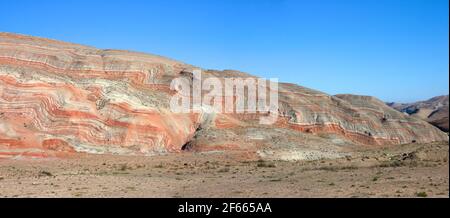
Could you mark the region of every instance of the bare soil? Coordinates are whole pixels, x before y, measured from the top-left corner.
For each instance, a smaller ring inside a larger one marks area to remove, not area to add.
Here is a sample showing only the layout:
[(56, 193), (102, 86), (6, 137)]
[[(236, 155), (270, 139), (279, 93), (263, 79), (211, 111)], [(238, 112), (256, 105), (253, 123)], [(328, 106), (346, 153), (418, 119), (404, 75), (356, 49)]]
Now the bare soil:
[(428, 144), (415, 144), (387, 147), (365, 147), (354, 150), (351, 155), (343, 158), (308, 161), (273, 161), (249, 159), (247, 154), (230, 152), (222, 153), (185, 153), (146, 157), (78, 154), (64, 159), (0, 159), (0, 197), (7, 197), (362, 197), (449, 197), (449, 149), (448, 142)]

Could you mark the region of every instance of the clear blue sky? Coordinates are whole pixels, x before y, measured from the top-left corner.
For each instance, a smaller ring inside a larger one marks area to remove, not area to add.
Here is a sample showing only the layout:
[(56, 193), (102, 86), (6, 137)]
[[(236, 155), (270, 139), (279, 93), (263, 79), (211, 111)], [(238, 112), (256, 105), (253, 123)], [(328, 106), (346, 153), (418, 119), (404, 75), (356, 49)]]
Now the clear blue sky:
[(110, 0), (106, 1), (84, 0), (28, 0), (0, 0), (0, 31), (19, 33), (56, 39), (105, 48), (126, 49), (158, 54), (209, 69), (235, 69), (265, 77), (277, 77), (282, 81), (295, 83), (331, 94), (350, 93), (376, 96), (385, 101), (409, 102), (449, 93), (449, 9), (448, 0), (271, 0), (172, 0), (150, 1)]

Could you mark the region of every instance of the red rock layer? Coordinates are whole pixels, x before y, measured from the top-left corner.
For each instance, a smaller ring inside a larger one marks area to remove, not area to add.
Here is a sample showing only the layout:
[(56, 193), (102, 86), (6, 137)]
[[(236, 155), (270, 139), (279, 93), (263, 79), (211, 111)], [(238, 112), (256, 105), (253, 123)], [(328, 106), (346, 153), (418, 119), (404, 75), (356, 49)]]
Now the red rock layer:
[[(158, 56), (126, 51), (104, 50), (51, 40), (12, 34), (0, 33), (0, 157), (23, 155), (41, 157), (62, 155), (74, 152), (107, 153), (139, 155), (149, 155), (181, 151), (186, 144), (197, 146), (193, 150), (235, 150), (252, 151), (273, 147), (283, 148), (313, 143), (332, 143), (339, 142), (376, 145), (409, 143), (413, 141), (424, 142), (447, 140), (447, 136), (427, 123), (406, 116), (389, 108), (374, 98), (361, 96), (333, 96), (291, 84), (280, 84), (279, 96), (280, 116), (278, 122), (271, 126), (259, 125), (258, 119), (267, 114), (176, 114), (169, 111), (169, 100), (173, 93), (169, 85), (172, 79), (181, 76), (188, 76), (192, 66)], [(206, 71), (204, 76), (229, 77), (246, 77), (250, 75), (234, 71)], [(325, 141), (313, 136), (320, 134), (336, 135), (342, 139)]]

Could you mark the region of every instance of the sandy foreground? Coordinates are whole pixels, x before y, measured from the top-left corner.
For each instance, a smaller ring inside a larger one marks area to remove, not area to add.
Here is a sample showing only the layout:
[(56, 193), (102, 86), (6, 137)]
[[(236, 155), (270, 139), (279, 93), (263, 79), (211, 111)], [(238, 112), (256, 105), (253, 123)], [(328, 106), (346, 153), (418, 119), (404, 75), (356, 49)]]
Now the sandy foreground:
[(285, 161), (263, 161), (254, 158), (250, 159), (242, 153), (185, 153), (148, 157), (79, 154), (63, 159), (0, 159), (0, 197), (182, 197), (362, 197), (449, 197), (449, 149), (448, 142), (428, 144), (411, 144), (402, 146), (353, 149), (352, 155), (344, 158), (323, 160), (289, 162)]

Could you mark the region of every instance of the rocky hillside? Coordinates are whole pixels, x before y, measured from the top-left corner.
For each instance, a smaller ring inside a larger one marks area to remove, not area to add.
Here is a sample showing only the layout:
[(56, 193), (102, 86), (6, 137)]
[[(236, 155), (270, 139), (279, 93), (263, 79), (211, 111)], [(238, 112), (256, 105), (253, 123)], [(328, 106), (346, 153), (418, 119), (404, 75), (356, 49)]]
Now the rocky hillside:
[[(447, 141), (447, 135), (428, 123), (394, 110), (374, 97), (346, 95), (333, 96), (293, 84), (279, 84), (279, 119), (274, 125), (259, 125), (259, 118), (268, 114), (205, 113), (172, 113), (169, 107), (169, 99), (175, 92), (169, 88), (172, 79), (180, 77), (192, 78), (192, 70), (194, 66), (159, 56), (127, 51), (105, 50), (41, 38), (5, 33), (0, 33), (0, 156), (7, 157), (22, 155), (29, 156), (63, 156), (72, 152), (81, 152), (138, 155), (155, 155), (185, 150), (198, 151), (216, 151), (233, 150), (270, 159), (314, 159), (333, 156), (343, 156), (348, 146), (370, 145), (394, 145), (415, 142)], [(245, 77), (249, 75), (235, 71), (222, 71), (204, 70), (204, 77), (216, 76), (222, 79), (226, 77)]]
[(422, 119), (434, 125), (445, 132), (449, 132), (449, 98), (448, 94), (443, 96), (437, 96), (425, 101), (421, 101), (413, 103), (404, 104), (400, 103), (389, 103), (387, 104), (397, 110), (410, 115), (417, 118)]

